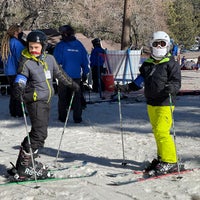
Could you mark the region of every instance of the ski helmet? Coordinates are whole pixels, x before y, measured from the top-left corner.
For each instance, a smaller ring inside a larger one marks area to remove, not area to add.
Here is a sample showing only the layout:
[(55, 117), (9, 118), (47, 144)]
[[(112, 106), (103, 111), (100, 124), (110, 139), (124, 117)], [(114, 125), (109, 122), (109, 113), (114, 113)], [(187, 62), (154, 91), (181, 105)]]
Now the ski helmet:
[(47, 45), (47, 37), (45, 33), (39, 30), (35, 30), (31, 32), (28, 34), (26, 41), (27, 39), (27, 44), (30, 42), (36, 42), (41, 43), (42, 47), (42, 51), (44, 51), (46, 49)]
[[(152, 37), (150, 41), (151, 53), (152, 57), (156, 59), (156, 60), (160, 60), (167, 55), (167, 54), (170, 50), (170, 38), (168, 34), (163, 31), (156, 31), (158, 32), (154, 32)], [(158, 47), (159, 45), (159, 49)]]

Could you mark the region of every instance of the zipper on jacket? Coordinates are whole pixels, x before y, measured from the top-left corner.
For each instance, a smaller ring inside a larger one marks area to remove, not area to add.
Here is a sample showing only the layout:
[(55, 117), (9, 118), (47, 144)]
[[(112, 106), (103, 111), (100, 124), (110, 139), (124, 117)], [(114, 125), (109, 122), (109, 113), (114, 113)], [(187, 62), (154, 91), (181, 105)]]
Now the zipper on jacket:
[[(46, 82), (49, 89), (49, 95), (47, 103), (48, 102), (49, 103), (51, 99), (52, 93), (52, 92), (49, 81), (46, 77)], [(44, 63), (42, 65), (44, 66), (43, 70), (44, 70), (45, 75), (47, 70), (48, 72), (48, 66), (46, 62), (45, 61), (41, 61), (41, 63)]]

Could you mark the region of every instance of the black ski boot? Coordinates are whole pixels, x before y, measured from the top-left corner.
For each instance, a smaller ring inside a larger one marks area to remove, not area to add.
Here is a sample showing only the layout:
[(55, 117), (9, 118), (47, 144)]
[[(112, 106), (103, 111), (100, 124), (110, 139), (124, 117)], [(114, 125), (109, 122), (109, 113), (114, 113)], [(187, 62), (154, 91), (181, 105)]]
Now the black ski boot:
[(179, 169), (182, 170), (183, 170), (183, 165), (181, 165), (178, 163), (174, 163), (160, 162), (156, 167), (155, 172), (156, 170), (156, 175), (161, 175), (170, 173), (177, 172), (178, 170), (178, 166), (179, 164)]
[(144, 173), (148, 173), (156, 168), (156, 166), (160, 163), (160, 159), (159, 158), (157, 159), (153, 159), (151, 163), (149, 163), (149, 165), (145, 167), (144, 172)]
[(33, 167), (31, 156), (31, 154), (24, 151), (22, 147), (21, 149), (16, 163), (16, 167), (11, 168), (13, 169), (8, 170), (8, 174), (9, 174), (20, 181), (27, 180), (31, 180), (35, 179), (35, 172), (36, 174), (36, 178), (39, 179), (44, 179), (52, 177), (51, 173), (50, 173), (42, 163), (35, 160), (36, 157), (38, 157), (37, 152), (36, 150), (33, 154), (33, 155), (35, 170)]
[(181, 171), (185, 169), (184, 166), (184, 164), (178, 163), (173, 163), (161, 162), (159, 163), (158, 163), (156, 167), (150, 171), (148, 173), (149, 176), (156, 176), (163, 175), (175, 172)]

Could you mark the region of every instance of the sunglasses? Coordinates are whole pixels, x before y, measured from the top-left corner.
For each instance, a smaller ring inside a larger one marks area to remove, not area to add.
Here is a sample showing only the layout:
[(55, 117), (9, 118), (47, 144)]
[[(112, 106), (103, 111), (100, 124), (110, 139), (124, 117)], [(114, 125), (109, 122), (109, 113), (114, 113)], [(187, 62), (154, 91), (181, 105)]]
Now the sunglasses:
[(152, 43), (152, 44), (153, 47), (157, 47), (158, 45), (162, 47), (165, 47), (166, 46), (166, 42), (164, 41), (156, 41)]

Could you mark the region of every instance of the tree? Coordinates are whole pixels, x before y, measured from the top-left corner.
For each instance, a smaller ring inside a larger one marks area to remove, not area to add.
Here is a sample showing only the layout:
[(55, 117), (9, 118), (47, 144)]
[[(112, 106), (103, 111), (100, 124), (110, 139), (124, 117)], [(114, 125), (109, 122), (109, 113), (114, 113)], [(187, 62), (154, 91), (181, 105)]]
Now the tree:
[(131, 34), (130, 36), (131, 21), (130, 23), (131, 17), (131, 0), (124, 0), (124, 5), (123, 22), (122, 28), (121, 45), (121, 50), (127, 49), (129, 48), (131, 43), (130, 44), (130, 40)]
[[(131, 18), (131, 31), (132, 45), (132, 49), (139, 49), (144, 46), (148, 46), (149, 48), (149, 39), (153, 32), (155, 31), (162, 30), (166, 31), (168, 30), (166, 25), (165, 14), (163, 4), (161, 0), (134, 0)], [(149, 51), (149, 49), (145, 48), (144, 51)]]
[[(13, 23), (19, 23), (23, 24), (23, 29), (28, 30), (33, 29), (57, 28), (61, 25), (66, 24), (70, 24), (78, 31), (89, 37), (97, 37), (119, 43), (123, 44), (122, 49), (126, 49), (130, 47), (134, 49), (139, 49), (143, 46), (147, 46), (152, 32), (159, 30), (162, 30), (170, 33), (176, 42), (188, 45), (194, 43), (194, 36), (199, 36), (200, 32), (200, 0), (124, 0), (102, 0), (100, 1), (94, 0), (26, 0), (0, 0), (0, 35)], [(125, 16), (124, 14), (125, 2), (126, 3)]]
[(196, 26), (196, 24), (194, 18), (194, 8), (190, 1), (184, 0), (177, 0), (175, 1), (171, 1), (168, 5), (168, 17), (167, 24), (168, 24), (171, 35), (175, 41), (182, 45), (183, 45), (187, 48), (194, 44), (194, 40), (196, 35), (196, 30), (195, 32)]
[(195, 31), (197, 39), (199, 46), (199, 51), (200, 49), (200, 0), (192, 0), (192, 4), (194, 9), (194, 17)]

